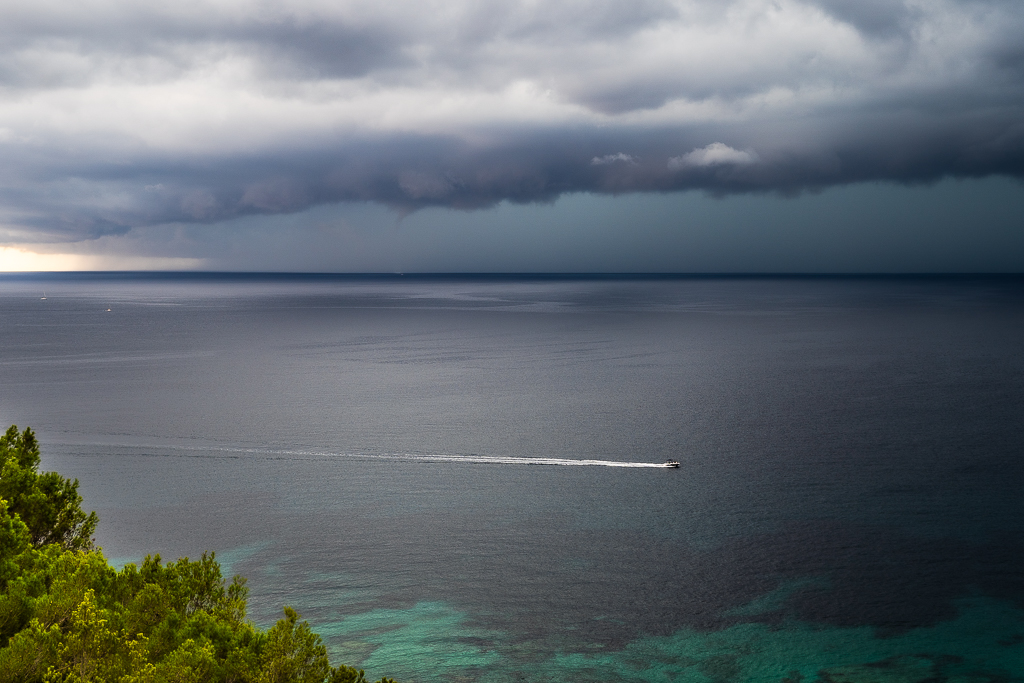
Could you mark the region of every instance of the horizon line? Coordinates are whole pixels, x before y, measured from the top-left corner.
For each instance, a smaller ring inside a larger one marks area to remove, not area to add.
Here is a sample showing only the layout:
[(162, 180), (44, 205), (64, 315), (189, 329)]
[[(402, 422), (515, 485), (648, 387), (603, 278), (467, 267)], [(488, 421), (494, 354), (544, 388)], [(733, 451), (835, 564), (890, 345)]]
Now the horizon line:
[(548, 280), (685, 279), (827, 279), (832, 278), (877, 279), (893, 278), (906, 279), (975, 279), (986, 278), (1009, 279), (1024, 278), (1024, 272), (1001, 271), (925, 272), (902, 271), (880, 272), (759, 271), (689, 272), (601, 271), (444, 271), (388, 272), (304, 271), (169, 270), (56, 270), (52, 271), (0, 271), (0, 279), (33, 279), (37, 277), (78, 278), (102, 277), (121, 278), (240, 279), (255, 278), (277, 279), (294, 278), (323, 279), (442, 279), (525, 279)]

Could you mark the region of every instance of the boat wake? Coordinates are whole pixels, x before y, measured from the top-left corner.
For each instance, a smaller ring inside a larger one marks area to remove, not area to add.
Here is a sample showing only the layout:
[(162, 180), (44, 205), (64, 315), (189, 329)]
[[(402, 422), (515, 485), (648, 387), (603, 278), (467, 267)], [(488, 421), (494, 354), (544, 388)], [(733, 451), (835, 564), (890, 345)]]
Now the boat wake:
[(587, 466), (630, 468), (669, 468), (678, 467), (678, 463), (671, 461), (659, 463), (618, 461), (614, 460), (500, 456), (468, 454), (367, 453), (335, 452), (324, 450), (300, 450), (251, 447), (188, 444), (146, 443), (132, 443), (124, 441), (110, 441), (104, 440), (64, 441), (69, 444), (140, 449), (144, 451), (141, 455), (166, 456), (175, 453), (178, 457), (288, 459), (349, 458), (353, 459), (435, 463), (506, 465)]
[(470, 455), (429, 455), (407, 454), (383, 454), (364, 457), (422, 462), (464, 463), (469, 464), (571, 466), (594, 466), (632, 468), (666, 468), (671, 466), (666, 463), (632, 462), (592, 459), (537, 458), (525, 457)]

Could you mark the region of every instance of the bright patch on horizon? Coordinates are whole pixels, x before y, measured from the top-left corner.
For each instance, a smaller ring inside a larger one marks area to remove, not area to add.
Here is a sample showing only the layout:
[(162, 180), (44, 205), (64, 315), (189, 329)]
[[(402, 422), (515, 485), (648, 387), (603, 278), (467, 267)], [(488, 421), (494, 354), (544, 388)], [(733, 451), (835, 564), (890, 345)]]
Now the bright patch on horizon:
[(41, 253), (13, 247), (0, 247), (0, 272), (96, 271), (172, 270), (193, 270), (201, 268), (205, 263), (205, 259), (189, 258), (129, 256), (65, 253)]

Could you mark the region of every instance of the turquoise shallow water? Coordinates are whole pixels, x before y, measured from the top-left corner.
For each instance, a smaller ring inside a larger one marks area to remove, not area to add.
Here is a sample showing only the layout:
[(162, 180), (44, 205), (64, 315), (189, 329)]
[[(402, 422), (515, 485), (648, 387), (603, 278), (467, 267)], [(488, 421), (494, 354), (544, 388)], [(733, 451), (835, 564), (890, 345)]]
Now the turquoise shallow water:
[[(119, 565), (155, 551), (169, 558), (215, 550), (225, 569), (249, 577), (252, 619), (268, 625), (292, 604), (322, 633), (333, 657), (405, 681), (849, 681), (1008, 681), (1024, 679), (1024, 458), (1024, 284), (1014, 279), (820, 279), (534, 280), (52, 276), (39, 299), (43, 280), (3, 275), (0, 279), (0, 418), (38, 430), (46, 465), (80, 479), (87, 504), (100, 512), (99, 543)], [(680, 470), (653, 467), (669, 458), (681, 460)], [(608, 461), (652, 467), (608, 467)]]
[(471, 626), (468, 616), (442, 603), (419, 603), (407, 610), (374, 610), (320, 626), (320, 631), (337, 643), (331, 652), (348, 661), (357, 661), (372, 671), (390, 671), (408, 681), (476, 680), (481, 681), (634, 681), (647, 683), (737, 681), (762, 683), (792, 680), (891, 681), (981, 681), (1014, 680), (1024, 677), (1024, 612), (1005, 603), (982, 598), (960, 600), (955, 618), (930, 626), (883, 638), (871, 627), (827, 628), (795, 621), (778, 624), (742, 623), (711, 633), (686, 629), (667, 636), (644, 637), (609, 652), (598, 642), (582, 650), (539, 659), (527, 643), (508, 643), (504, 634)]
[(759, 682), (792, 680), (897, 681), (973, 680), (1004, 680), (1024, 677), (1024, 645), (1009, 633), (1020, 634), (1024, 613), (1007, 605), (979, 599), (963, 601), (956, 619), (880, 639), (871, 627), (849, 628), (823, 628), (796, 622), (771, 627), (761, 624), (739, 624), (717, 632), (681, 631), (667, 637), (646, 638), (631, 643), (619, 652), (604, 654), (575, 653), (558, 656), (539, 665), (531, 680), (557, 680), (561, 678), (601, 681), (720, 681), (727, 680)]

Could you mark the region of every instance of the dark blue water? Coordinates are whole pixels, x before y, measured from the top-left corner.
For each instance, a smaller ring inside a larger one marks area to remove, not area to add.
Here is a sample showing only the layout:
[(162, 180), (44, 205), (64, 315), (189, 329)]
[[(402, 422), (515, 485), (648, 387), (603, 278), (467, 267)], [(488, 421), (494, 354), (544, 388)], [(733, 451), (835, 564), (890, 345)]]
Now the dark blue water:
[[(854, 278), (535, 279), (0, 275), (0, 422), (35, 427), (44, 446), (44, 465), (80, 479), (87, 504), (101, 514), (98, 542), (118, 564), (158, 551), (167, 559), (214, 549), (225, 566), (250, 578), (252, 619), (266, 625), (291, 603), (323, 634), (335, 658), (408, 681), (999, 681), (1024, 679), (1024, 279)], [(681, 461), (679, 470), (651, 466), (670, 458)]]

